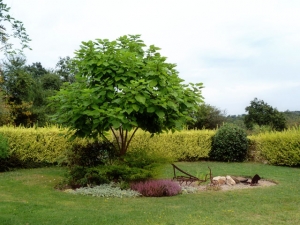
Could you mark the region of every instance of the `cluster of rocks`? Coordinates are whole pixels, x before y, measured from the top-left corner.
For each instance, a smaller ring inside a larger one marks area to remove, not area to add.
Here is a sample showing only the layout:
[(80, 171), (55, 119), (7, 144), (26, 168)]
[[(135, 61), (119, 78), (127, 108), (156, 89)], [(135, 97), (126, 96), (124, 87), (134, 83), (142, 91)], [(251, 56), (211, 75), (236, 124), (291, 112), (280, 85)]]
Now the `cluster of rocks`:
[(213, 177), (213, 181), (215, 185), (221, 185), (219, 186), (226, 185), (232, 186), (240, 183), (242, 183), (240, 182), (246, 183), (248, 179), (246, 178), (241, 177), (237, 177), (226, 175), (228, 176), (219, 176)]

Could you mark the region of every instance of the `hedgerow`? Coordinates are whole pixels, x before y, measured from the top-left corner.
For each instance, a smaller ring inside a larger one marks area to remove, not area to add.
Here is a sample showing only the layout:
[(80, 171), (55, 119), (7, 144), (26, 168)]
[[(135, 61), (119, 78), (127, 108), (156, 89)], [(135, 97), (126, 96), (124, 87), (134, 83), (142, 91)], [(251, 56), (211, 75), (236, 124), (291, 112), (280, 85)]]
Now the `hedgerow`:
[(215, 130), (184, 130), (184, 131), (172, 133), (164, 133), (151, 137), (151, 134), (146, 132), (141, 131), (137, 132), (130, 145), (129, 151), (136, 149), (146, 149), (149, 154), (152, 154), (157, 157), (158, 156), (162, 157), (167, 158), (173, 161), (193, 161), (207, 158), (211, 147), (212, 138), (215, 133)]
[(26, 128), (22, 127), (2, 126), (0, 128), (0, 132), (7, 141), (8, 147), (8, 156), (5, 162), (8, 167), (34, 167), (38, 165), (58, 164), (66, 161), (66, 154), (69, 149), (71, 149), (73, 144), (78, 144), (85, 145), (91, 141), (87, 139), (76, 139), (71, 142), (69, 140), (66, 136), (67, 134), (67, 129), (62, 128), (55, 126), (48, 127), (42, 128)]
[[(26, 162), (31, 162), (57, 164), (67, 161), (67, 153), (75, 144), (85, 146), (92, 142), (91, 140), (77, 138), (71, 142), (66, 138), (67, 130), (56, 126), (41, 128), (33, 128), (11, 127), (4, 126), (0, 128), (0, 132), (4, 138), (8, 145), (8, 150), (2, 153), (1, 165), (4, 167), (14, 167), (14, 165), (21, 166)], [(207, 159), (212, 145), (212, 139), (217, 131), (211, 130), (191, 130), (172, 133), (165, 133), (151, 137), (151, 134), (141, 131), (137, 132), (131, 143), (127, 158), (123, 160), (132, 162), (131, 158), (140, 158), (134, 162), (134, 167), (141, 167), (159, 161), (167, 162), (171, 161)], [(269, 164), (293, 166), (300, 165), (300, 127), (280, 132), (266, 132), (248, 136), (249, 142), (248, 153), (249, 151), (248, 160), (255, 161), (268, 161)], [(107, 138), (113, 140), (112, 135)], [(145, 151), (147, 154), (140, 154)], [(6, 163), (9, 158), (10, 162)]]
[(300, 166), (300, 127), (294, 128), (290, 129), (280, 132), (268, 132), (262, 133), (255, 135), (249, 137), (251, 143), (251, 147), (252, 157), (260, 161), (264, 160), (271, 164), (275, 165)]

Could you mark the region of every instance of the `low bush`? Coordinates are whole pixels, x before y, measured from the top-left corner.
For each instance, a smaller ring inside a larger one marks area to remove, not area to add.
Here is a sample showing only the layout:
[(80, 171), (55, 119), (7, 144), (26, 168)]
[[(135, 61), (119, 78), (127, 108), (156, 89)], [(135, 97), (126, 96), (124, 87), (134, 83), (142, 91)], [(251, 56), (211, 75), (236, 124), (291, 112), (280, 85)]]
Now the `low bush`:
[(153, 197), (172, 196), (177, 195), (181, 193), (181, 189), (180, 185), (176, 182), (169, 180), (147, 180), (149, 181), (132, 183), (131, 185), (131, 189), (137, 191), (143, 195), (144, 196), (149, 197)]
[(147, 169), (145, 168), (131, 167), (125, 164), (122, 164), (118, 165), (111, 165), (103, 167), (102, 172), (105, 173), (106, 177), (110, 180), (116, 181), (124, 181), (128, 182), (133, 181), (137, 181), (146, 180), (153, 177), (154, 175), (152, 168)]
[(109, 184), (104, 184), (97, 186), (90, 188), (92, 187), (87, 187), (79, 188), (73, 191), (69, 191), (70, 193), (84, 195), (90, 195), (96, 197), (113, 197), (122, 198), (135, 197), (139, 197), (141, 194), (139, 192), (132, 190), (129, 189), (123, 190), (117, 185), (119, 184), (111, 183)]
[(69, 167), (72, 167), (73, 165), (87, 167), (95, 167), (99, 165), (112, 164), (112, 160), (116, 158), (117, 154), (115, 148), (111, 142), (107, 141), (100, 141), (96, 140), (96, 141), (88, 143), (74, 143), (71, 150), (67, 153), (67, 162)]
[(232, 124), (225, 124), (218, 130), (213, 138), (212, 143), (212, 148), (209, 154), (210, 159), (212, 160), (230, 162), (241, 162), (245, 160), (247, 155), (248, 146), (248, 142), (247, 135), (244, 130), (237, 126)]
[(69, 171), (66, 175), (66, 179), (60, 184), (58, 188), (63, 187), (67, 187), (76, 188), (90, 186), (95, 186), (107, 183), (111, 181), (118, 182), (123, 182), (128, 183), (132, 181), (140, 181), (149, 179), (153, 177), (155, 173), (154, 167), (144, 168), (130, 167), (123, 163), (113, 165), (103, 165), (95, 167), (72, 166)]

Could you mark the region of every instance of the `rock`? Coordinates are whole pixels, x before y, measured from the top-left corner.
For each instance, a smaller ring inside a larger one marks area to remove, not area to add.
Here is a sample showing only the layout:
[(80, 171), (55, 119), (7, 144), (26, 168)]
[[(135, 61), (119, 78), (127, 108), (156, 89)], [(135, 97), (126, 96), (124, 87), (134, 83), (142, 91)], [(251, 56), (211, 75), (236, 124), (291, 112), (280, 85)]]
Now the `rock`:
[(223, 185), (226, 184), (226, 177), (222, 176), (216, 176), (218, 177), (214, 177), (213, 180), (214, 181), (216, 181), (219, 185)]
[(229, 185), (234, 185), (237, 183), (230, 177), (232, 176), (226, 176), (226, 184)]

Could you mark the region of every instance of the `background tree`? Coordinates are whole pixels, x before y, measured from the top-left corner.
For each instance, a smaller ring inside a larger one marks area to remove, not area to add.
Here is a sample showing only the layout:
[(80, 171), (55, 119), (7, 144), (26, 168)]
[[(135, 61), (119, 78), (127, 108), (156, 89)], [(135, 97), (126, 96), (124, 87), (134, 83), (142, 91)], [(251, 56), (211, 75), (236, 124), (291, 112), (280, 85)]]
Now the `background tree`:
[(191, 129), (215, 129), (219, 127), (225, 122), (226, 122), (226, 112), (221, 110), (216, 107), (212, 106), (208, 104), (200, 104), (198, 108), (195, 112), (191, 113), (191, 117), (195, 120), (188, 123), (188, 128)]
[[(13, 52), (12, 49), (12, 45), (13, 44), (8, 41), (12, 38), (16, 38), (20, 40), (21, 48), (22, 49), (18, 51), (22, 51), (25, 48), (29, 48), (28, 44), (30, 40), (25, 28), (22, 22), (17, 20), (9, 15), (10, 7), (3, 3), (3, 0), (0, 0), (0, 42), (1, 44), (0, 51), (4, 51), (5, 53), (9, 53)], [(7, 26), (8, 25), (12, 26), (11, 27), (11, 32), (8, 31)]]
[(124, 155), (135, 132), (140, 128), (151, 133), (158, 133), (170, 129), (174, 131), (181, 128), (189, 118), (189, 114), (202, 100), (201, 89), (203, 84), (182, 84), (183, 80), (178, 77), (178, 73), (175, 69), (176, 65), (166, 62), (166, 57), (161, 56), (158, 48), (152, 45), (147, 48), (139, 35), (130, 35), (121, 37), (114, 41), (98, 39), (94, 41), (82, 42), (81, 48), (77, 51), (74, 62), (78, 70), (75, 83), (65, 83), (56, 96), (52, 98), (52, 106), (57, 108), (57, 113), (54, 117), (55, 121), (66, 125), (75, 130), (75, 134), (81, 136), (95, 137), (99, 134), (105, 138), (105, 132), (111, 130), (117, 141), (120, 155)]
[(248, 129), (252, 129), (254, 124), (261, 126), (265, 125), (269, 126), (273, 129), (280, 131), (286, 128), (286, 120), (283, 114), (284, 113), (279, 112), (277, 109), (272, 107), (266, 103), (262, 100), (258, 100), (256, 97), (254, 100), (250, 102), (250, 106), (246, 107), (245, 109), (248, 114), (246, 114), (244, 118), (244, 122), (246, 126)]
[(232, 124), (233, 124), (245, 130), (247, 129), (245, 125), (244, 120), (245, 114), (241, 114), (243, 115), (228, 115), (226, 118), (226, 122)]
[(73, 62), (73, 60), (68, 56), (63, 58), (60, 57), (58, 63), (56, 64), (55, 73), (57, 73), (62, 81), (62, 82), (66, 82), (73, 83), (75, 80), (76, 66)]
[(47, 108), (48, 102), (48, 97), (54, 95), (56, 91), (60, 88), (62, 82), (59, 75), (47, 70), (38, 62), (31, 65), (26, 65), (26, 60), (23, 55), (7, 55), (7, 60), (3, 62), (2, 73), (3, 81), (1, 85), (3, 92), (3, 96), (5, 96), (5, 104), (6, 108), (5, 115), (10, 114), (10, 120), (6, 119), (2, 121), (16, 125), (32, 126), (33, 124), (41, 126), (49, 122), (48, 114), (54, 113)]
[(288, 111), (284, 111), (283, 113), (285, 117), (287, 122), (287, 126), (289, 127), (298, 126), (300, 125), (300, 111), (292, 111), (286, 110)]

